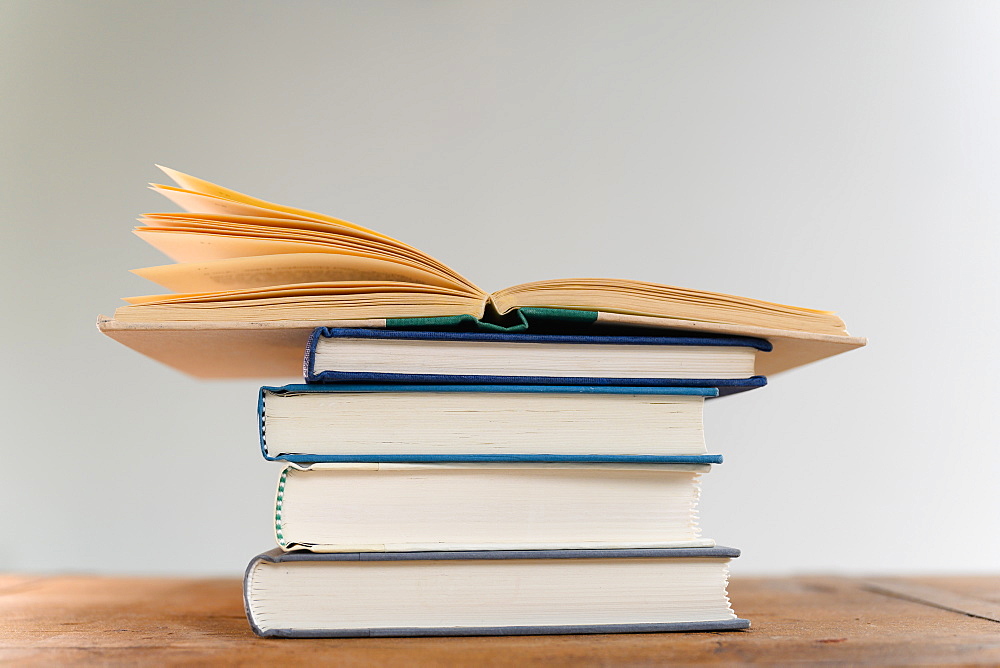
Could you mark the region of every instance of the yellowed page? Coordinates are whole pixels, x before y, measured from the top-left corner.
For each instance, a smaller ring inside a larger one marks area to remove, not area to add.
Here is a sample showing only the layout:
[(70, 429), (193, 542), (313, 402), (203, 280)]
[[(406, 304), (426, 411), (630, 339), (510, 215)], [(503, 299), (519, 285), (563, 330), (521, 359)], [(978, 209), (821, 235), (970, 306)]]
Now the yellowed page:
[(485, 308), (485, 299), (458, 291), (432, 286), (405, 283), (346, 281), (331, 283), (317, 283), (244, 290), (173, 295), (154, 295), (126, 298), (130, 305), (117, 308), (115, 315), (116, 321), (137, 323), (178, 322), (254, 322), (299, 321), (332, 322), (343, 320), (470, 315), (481, 318)]
[[(152, 184), (151, 188), (160, 193), (188, 212), (188, 222), (200, 220), (212, 229), (203, 231), (213, 234), (221, 232), (224, 239), (211, 241), (206, 238), (158, 237), (136, 232), (142, 238), (178, 262), (204, 262), (241, 256), (328, 251), (322, 244), (335, 242), (321, 235), (336, 235), (340, 244), (351, 244), (347, 251), (360, 245), (371, 254), (384, 259), (392, 255), (460, 284), (478, 295), (485, 293), (451, 268), (421, 251), (383, 234), (346, 221), (314, 212), (268, 202), (168, 168), (160, 168), (182, 187)], [(170, 214), (149, 214), (140, 220), (145, 223), (157, 218), (168, 227), (190, 228), (177, 217), (171, 218)], [(231, 237), (247, 237), (254, 236), (280, 243), (290, 241), (306, 245), (287, 244), (276, 246), (247, 239), (235, 240)], [(248, 225), (271, 229), (253, 230), (231, 226)]]
[[(172, 220), (166, 225), (159, 225), (159, 219), (141, 218), (146, 224), (135, 229), (142, 232), (169, 232), (173, 231), (274, 239), (282, 241), (297, 241), (322, 243), (345, 249), (369, 253), (380, 257), (393, 256), (444, 275), (449, 276), (470, 287), (474, 287), (472, 283), (435, 259), (416, 249), (389, 239), (367, 238), (336, 232), (278, 228), (268, 225), (253, 225), (241, 223), (215, 222), (211, 220)], [(274, 220), (267, 219), (240, 217), (249, 220)]]
[(294, 219), (312, 220), (307, 217), (288, 214), (271, 209), (265, 208), (221, 198), (204, 195), (169, 186), (157, 184), (151, 184), (149, 188), (164, 196), (176, 205), (186, 211), (211, 214), (260, 216), (273, 217), (282, 217)]
[(265, 302), (238, 304), (232, 308), (220, 309), (198, 304), (151, 306), (128, 306), (118, 308), (115, 313), (115, 320), (122, 323), (198, 322), (211, 323), (271, 322), (291, 321), (298, 322), (313, 322), (318, 325), (333, 324), (340, 320), (352, 320), (376, 318), (422, 318), (467, 315), (478, 318), (482, 316), (483, 310), (481, 304), (473, 304), (463, 301), (456, 303), (441, 303), (441, 299), (386, 303), (355, 303), (347, 304), (330, 300), (299, 304), (284, 302)]
[(314, 232), (306, 230), (284, 229), (255, 225), (246, 225), (235, 223), (192, 222), (186, 223), (176, 222), (165, 227), (150, 224), (137, 226), (135, 229), (142, 232), (191, 232), (201, 234), (217, 234), (264, 239), (274, 239), (282, 241), (298, 241), (328, 244), (342, 248), (349, 248), (402, 258), (410, 259), (420, 264), (435, 264), (434, 260), (419, 252), (412, 251), (404, 247), (369, 239), (363, 239), (342, 234), (333, 234), (329, 232)]
[(465, 286), (430, 272), (394, 261), (345, 254), (323, 253), (292, 253), (277, 255), (242, 257), (199, 263), (181, 263), (136, 269), (132, 272), (180, 294), (235, 290), (290, 284), (342, 281), (388, 281), (424, 284), (450, 288), (469, 292)]
[[(344, 245), (313, 241), (284, 240), (272, 237), (261, 237), (176, 230), (164, 230), (137, 228), (133, 233), (177, 262), (195, 262), (258, 255), (272, 255), (290, 253), (359, 252)], [(387, 254), (366, 253), (370, 255), (406, 262), (406, 260)]]
[(543, 281), (515, 286), (494, 293), (490, 299), (502, 314), (519, 307), (563, 308), (729, 324), (766, 327), (787, 330), (847, 336), (847, 331), (841, 319), (832, 312), (802, 308), (731, 295), (628, 280), (584, 278)]
[(281, 205), (247, 195), (181, 172), (157, 165), (168, 176), (184, 189), (192, 192), (241, 203), (290, 215), (322, 220), (363, 230), (379, 236), (386, 236), (367, 228), (311, 211)]
[[(305, 228), (326, 232), (343, 232), (347, 234), (377, 240), (404, 248), (429, 258), (425, 253), (389, 236), (353, 223), (314, 212), (276, 204), (248, 196), (167, 168), (159, 167), (172, 176), (185, 182), (194, 184), (204, 189), (193, 188), (189, 190), (151, 183), (150, 188), (160, 193), (188, 212), (188, 217), (202, 217), (207, 220), (227, 220), (233, 218), (269, 218), (271, 226)], [(161, 216), (169, 218), (172, 214), (145, 214), (150, 217)], [(227, 222), (247, 222), (253, 222), (233, 220)]]
[[(351, 248), (312, 241), (288, 241), (272, 238), (255, 238), (242, 236), (155, 229), (139, 227), (134, 230), (135, 234), (176, 262), (203, 262), (240, 257), (294, 253), (356, 253)], [(440, 263), (422, 265), (415, 261), (386, 254), (380, 255), (370, 251), (367, 255), (388, 261), (396, 261), (413, 268), (423, 268), (427, 271), (451, 279), (452, 283), (463, 285), (467, 292), (484, 295), (482, 291), (466, 279)]]
[(177, 225), (200, 225), (221, 224), (266, 227), (282, 231), (287, 230), (314, 232), (367, 240), (387, 245), (396, 246), (422, 254), (419, 250), (390, 237), (382, 236), (367, 231), (323, 221), (267, 216), (256, 216), (214, 213), (179, 212), (177, 213), (145, 213), (139, 219), (140, 223), (157, 227), (169, 227)]
[(271, 255), (289, 253), (329, 252), (332, 248), (325, 244), (301, 242), (287, 242), (255, 238), (173, 231), (162, 232), (146, 230), (139, 228), (133, 233), (176, 262), (199, 262), (259, 255)]
[(300, 297), (324, 297), (340, 295), (357, 296), (367, 299), (390, 293), (395, 296), (425, 294), (455, 296), (466, 298), (475, 298), (465, 292), (442, 287), (399, 282), (379, 281), (339, 281), (296, 284), (214, 292), (152, 295), (123, 298), (131, 304), (192, 303), (199, 302), (211, 306), (227, 301), (257, 299), (292, 299)]
[(267, 228), (222, 224), (218, 225), (200, 224), (185, 225), (177, 224), (167, 227), (159, 227), (148, 225), (135, 227), (136, 233), (164, 233), (169, 234), (180, 233), (271, 240), (279, 242), (296, 242), (320, 244), (327, 247), (382, 257), (391, 257), (422, 266), (431, 266), (432, 262), (427, 261), (423, 256), (408, 253), (395, 246), (346, 236), (294, 231), (283, 232)]
[[(296, 242), (321, 245), (325, 252), (345, 252), (353, 254), (370, 256), (422, 268), (432, 273), (450, 278), (479, 292), (469, 281), (434, 259), (419, 252), (402, 247), (370, 240), (336, 234), (318, 233), (303, 233), (291, 229), (287, 234), (274, 228), (232, 224), (213, 224), (206, 222), (178, 223), (165, 227), (147, 225), (136, 227), (133, 232), (154, 247), (159, 247), (148, 234), (198, 234), (207, 235), (205, 242), (198, 242), (193, 236), (186, 241), (180, 236), (177, 241), (185, 248), (189, 246), (198, 252), (197, 243), (216, 244), (218, 238), (234, 237), (239, 238), (271, 240), (279, 243)], [(180, 259), (171, 255), (171, 259), (178, 261), (194, 261)], [(274, 253), (255, 253), (259, 255), (270, 255)]]

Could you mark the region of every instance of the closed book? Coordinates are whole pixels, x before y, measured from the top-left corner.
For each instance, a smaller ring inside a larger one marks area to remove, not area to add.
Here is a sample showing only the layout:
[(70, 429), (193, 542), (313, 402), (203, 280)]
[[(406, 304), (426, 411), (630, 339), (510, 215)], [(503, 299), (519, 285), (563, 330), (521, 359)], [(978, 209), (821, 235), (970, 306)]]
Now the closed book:
[(706, 452), (702, 417), (704, 399), (718, 394), (716, 388), (519, 385), (312, 384), (260, 388), (258, 407), (260, 445), (265, 459), (298, 462), (411, 462), (464, 461), (718, 463), (722, 458)]
[(712, 467), (694, 464), (631, 464), (459, 463), (441, 464), (316, 464), (306, 467), (291, 465), (280, 474), (275, 501), (275, 536), (280, 547), (287, 550), (306, 549), (316, 552), (472, 550), (710, 546), (715, 542), (701, 537), (696, 514), (701, 475)]
[(749, 628), (750, 623), (733, 613), (727, 596), (728, 562), (740, 553), (729, 547), (683, 549), (419, 552), (331, 554), (266, 552), (250, 562), (244, 579), (245, 610), (254, 632), (262, 636), (313, 638), (349, 637), (511, 635), (587, 633), (640, 633), (674, 631), (723, 631)]
[(308, 383), (355, 382), (594, 385), (718, 387), (723, 394), (760, 387), (767, 381), (755, 373), (756, 353), (771, 351), (771, 345), (765, 340), (746, 337), (670, 336), (602, 336), (485, 332), (419, 331), (361, 328), (318, 328), (309, 341), (304, 364), (304, 377)]

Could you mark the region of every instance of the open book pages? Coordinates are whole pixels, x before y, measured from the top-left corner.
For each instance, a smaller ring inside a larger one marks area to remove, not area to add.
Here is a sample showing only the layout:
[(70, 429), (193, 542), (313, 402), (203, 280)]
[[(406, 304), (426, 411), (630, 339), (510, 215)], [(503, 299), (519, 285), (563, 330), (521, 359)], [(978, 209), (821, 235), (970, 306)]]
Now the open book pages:
[[(177, 186), (151, 185), (185, 212), (145, 214), (134, 233), (174, 260), (174, 264), (138, 269), (134, 272), (172, 292), (127, 298), (112, 319), (101, 318), (101, 330), (140, 351), (197, 375), (215, 376), (264, 375), (264, 367), (243, 375), (222, 369), (199, 373), (194, 366), (151, 351), (148, 337), (130, 335), (126, 332), (264, 329), (303, 329), (313, 325), (386, 326), (394, 320), (463, 316), (497, 322), (523, 308), (558, 309), (592, 314), (596, 323), (762, 336), (769, 332), (788, 332), (790, 337), (834, 344), (833, 348), (806, 355), (808, 361), (864, 344), (864, 339), (849, 337), (841, 319), (834, 313), (709, 292), (628, 280), (596, 278), (559, 279), (518, 285), (489, 294), (440, 261), (407, 244), (370, 229), (326, 215), (264, 201), (164, 167)], [(194, 351), (200, 345), (194, 336), (189, 347)]]

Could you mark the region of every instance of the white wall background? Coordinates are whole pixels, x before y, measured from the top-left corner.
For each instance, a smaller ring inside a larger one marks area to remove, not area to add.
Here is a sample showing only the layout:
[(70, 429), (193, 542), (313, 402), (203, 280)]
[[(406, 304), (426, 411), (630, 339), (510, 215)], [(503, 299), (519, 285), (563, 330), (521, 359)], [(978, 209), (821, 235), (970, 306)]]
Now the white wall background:
[(774, 378), (769, 388), (712, 403), (706, 414), (710, 446), (727, 458), (706, 480), (701, 519), (706, 534), (745, 550), (735, 572), (995, 572), (1000, 561), (998, 298), (1000, 191), (1000, 4), (992, 2), (64, 2), (6, 0), (0, 4), (0, 270), (2, 274), (2, 486), (8, 502), (0, 524), (0, 570), (239, 574), (250, 556), (270, 546), (270, 504), (279, 467), (260, 461), (255, 439), (255, 382), (196, 382), (99, 336), (93, 322), (125, 296), (157, 290), (126, 270), (165, 261), (129, 233), (136, 214), (172, 208), (144, 187), (164, 164), (262, 197), (337, 215), (397, 236), (443, 259), (490, 290), (540, 278), (601, 274), (689, 286), (838, 311), (870, 347)]

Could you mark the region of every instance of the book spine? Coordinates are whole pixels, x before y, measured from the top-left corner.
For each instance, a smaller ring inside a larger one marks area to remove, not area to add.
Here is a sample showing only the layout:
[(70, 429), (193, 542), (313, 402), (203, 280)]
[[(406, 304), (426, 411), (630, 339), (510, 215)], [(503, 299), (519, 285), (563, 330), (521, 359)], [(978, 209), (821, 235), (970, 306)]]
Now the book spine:
[(287, 542), (284, 538), (282, 520), (283, 522), (283, 505), (286, 482), (288, 477), (289, 467), (286, 467), (282, 472), (279, 480), (276, 492), (274, 521), (275, 537), (278, 546), (283, 549), (287, 546)]
[(674, 395), (697, 396), (709, 398), (719, 396), (718, 386), (697, 387), (693, 386), (657, 386), (587, 385), (542, 385), (490, 383), (482, 384), (352, 383), (314, 384), (292, 384), (284, 386), (265, 386), (261, 389), (277, 394), (318, 393), (376, 393), (399, 392), (436, 393), (518, 393), (522, 394), (545, 393), (580, 394), (623, 394), (665, 396)]
[(258, 392), (257, 413), (258, 424), (259, 444), (263, 458), (268, 461), (275, 461), (276, 457), (270, 457), (266, 442), (265, 395), (271, 388), (265, 387), (261, 387)]
[(491, 454), (487, 455), (467, 454), (382, 454), (378, 455), (348, 454), (339, 455), (293, 454), (283, 453), (275, 456), (264, 456), (270, 461), (283, 461), (295, 464), (349, 463), (538, 463), (597, 464), (601, 463), (616, 464), (720, 464), (724, 461), (722, 455), (712, 454), (696, 455), (582, 455), (538, 454)]
[(402, 383), (492, 385), (584, 386), (605, 387), (676, 387), (717, 388), (721, 395), (766, 386), (766, 378), (760, 375), (741, 379), (694, 379), (648, 378), (578, 377), (465, 375), (441, 374), (414, 374), (371, 372), (349, 372), (330, 370), (317, 371), (311, 365), (305, 378), (307, 384), (370, 383)]
[(311, 334), (307, 342), (303, 362), (303, 377), (306, 382), (318, 382), (313, 379), (315, 363), (316, 348), (319, 338), (328, 336), (328, 330), (324, 328), (317, 328)]

